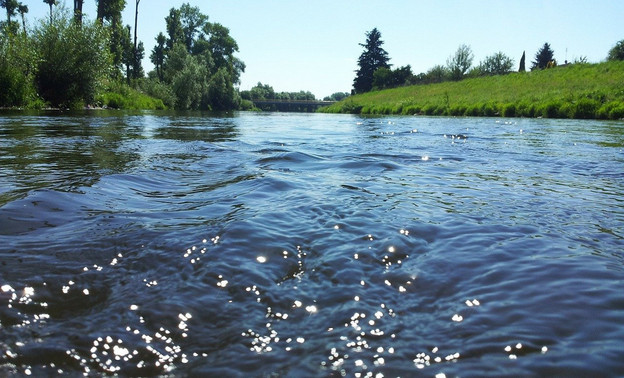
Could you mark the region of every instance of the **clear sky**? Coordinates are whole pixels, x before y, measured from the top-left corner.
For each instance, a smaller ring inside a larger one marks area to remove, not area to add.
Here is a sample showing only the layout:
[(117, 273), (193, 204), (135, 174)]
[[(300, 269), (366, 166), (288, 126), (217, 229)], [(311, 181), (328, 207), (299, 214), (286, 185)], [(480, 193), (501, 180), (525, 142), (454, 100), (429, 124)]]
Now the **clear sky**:
[[(474, 65), (498, 50), (513, 58), (517, 66), (522, 52), (526, 50), (528, 68), (540, 46), (549, 42), (559, 63), (585, 56), (589, 62), (603, 61), (611, 47), (618, 41), (624, 39), (624, 0), (473, 0), (469, 1), (451, 0), (257, 0), (186, 1), (140, 0), (138, 33), (146, 48), (145, 70), (153, 69), (148, 57), (159, 32), (165, 33), (165, 19), (170, 9), (187, 2), (209, 16), (209, 21), (225, 25), (239, 45), (238, 57), (246, 63), (246, 69), (241, 79), (240, 90), (250, 89), (259, 82), (270, 85), (277, 91), (310, 91), (320, 98), (336, 92), (350, 92), (359, 56), (363, 50), (359, 43), (365, 43), (365, 33), (376, 27), (379, 31), (394, 68), (410, 64), (415, 75), (439, 64), (444, 65), (460, 44), (468, 44), (475, 54)], [(49, 7), (41, 0), (22, 0), (30, 9), (27, 19), (29, 26), (35, 25), (35, 20), (47, 17)], [(135, 0), (128, 0), (123, 16), (125, 24), (134, 25)], [(85, 0), (84, 11), (90, 19), (95, 17), (96, 0)], [(72, 8), (74, 3), (66, 0), (66, 7)]]

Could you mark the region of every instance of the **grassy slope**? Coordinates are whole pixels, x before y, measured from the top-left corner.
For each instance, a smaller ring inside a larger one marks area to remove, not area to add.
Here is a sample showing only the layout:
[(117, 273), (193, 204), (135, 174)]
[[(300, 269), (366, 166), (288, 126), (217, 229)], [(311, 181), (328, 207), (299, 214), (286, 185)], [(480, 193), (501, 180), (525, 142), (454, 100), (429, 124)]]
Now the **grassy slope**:
[(373, 114), (424, 114), (429, 115), (534, 117), (619, 119), (624, 117), (624, 62), (608, 62), (597, 64), (579, 64), (540, 71), (470, 79), (457, 82), (448, 82), (437, 84), (412, 86), (372, 92), (353, 96), (322, 110), (326, 112)]

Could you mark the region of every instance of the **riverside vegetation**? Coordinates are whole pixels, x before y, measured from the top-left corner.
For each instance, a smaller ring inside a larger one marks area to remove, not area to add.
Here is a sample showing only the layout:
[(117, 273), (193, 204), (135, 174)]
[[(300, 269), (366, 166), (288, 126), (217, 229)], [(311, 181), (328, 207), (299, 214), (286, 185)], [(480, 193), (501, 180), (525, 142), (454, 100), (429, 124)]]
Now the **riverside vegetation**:
[[(0, 107), (21, 108), (78, 108), (94, 106), (129, 109), (232, 110), (241, 106), (241, 97), (235, 88), (246, 65), (234, 55), (239, 50), (236, 41), (230, 36), (227, 28), (217, 23), (208, 22), (208, 16), (201, 13), (199, 8), (184, 4), (179, 8), (172, 8), (165, 20), (167, 35), (160, 33), (156, 38), (157, 44), (149, 56), (156, 69), (146, 75), (141, 65), (145, 52), (136, 32), (140, 0), (136, 0), (134, 35), (134, 42), (131, 36), (131, 27), (122, 25), (121, 14), (126, 5), (126, 0), (97, 0), (97, 16), (94, 21), (82, 13), (83, 0), (74, 1), (73, 13), (55, 0), (44, 0), (50, 7), (50, 18), (37, 21), (34, 27), (28, 27), (24, 15), (29, 8), (15, 0), (0, 0), (0, 6), (7, 11), (7, 20), (0, 23)], [(20, 11), (22, 23), (12, 18)]]
[(469, 46), (461, 45), (455, 53), (449, 57), (445, 66), (438, 65), (426, 72), (413, 76), (410, 65), (391, 69), (388, 54), (382, 47), (381, 33), (375, 28), (367, 34), (366, 43), (359, 45), (365, 48), (359, 59), (353, 89), (355, 95), (321, 110), (334, 113), (469, 116), (534, 117), (592, 119), (620, 119), (624, 117), (624, 41), (620, 41), (610, 50), (605, 63), (587, 64), (587, 58), (577, 59), (573, 64), (567, 63), (559, 67), (548, 42), (539, 49), (531, 66), (531, 72), (526, 72), (525, 52), (522, 56), (518, 72), (512, 72), (513, 60), (501, 52), (493, 54), (473, 67), (473, 53)]
[(551, 69), (465, 79), (461, 81), (453, 81), (431, 84), (407, 86), (363, 93), (350, 97), (321, 110), (330, 113), (382, 114), (466, 116), (542, 117), (553, 118), (600, 119), (620, 119), (624, 117), (624, 61), (610, 61), (597, 64), (572, 64)]

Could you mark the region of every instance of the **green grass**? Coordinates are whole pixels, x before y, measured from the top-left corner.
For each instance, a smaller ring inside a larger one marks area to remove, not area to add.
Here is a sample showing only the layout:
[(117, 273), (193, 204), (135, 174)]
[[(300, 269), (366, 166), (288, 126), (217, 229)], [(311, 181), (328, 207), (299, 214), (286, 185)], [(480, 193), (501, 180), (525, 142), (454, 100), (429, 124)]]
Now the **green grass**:
[(125, 84), (115, 83), (111, 83), (106, 91), (99, 96), (96, 100), (99, 106), (116, 109), (139, 110), (161, 110), (167, 108), (161, 99), (157, 99), (149, 96)]
[(620, 119), (624, 117), (624, 61), (593, 64), (577, 64), (540, 71), (467, 79), (457, 82), (446, 82), (438, 84), (409, 86), (352, 96), (319, 111), (332, 113), (380, 114), (467, 116), (539, 117), (552, 118), (603, 119)]

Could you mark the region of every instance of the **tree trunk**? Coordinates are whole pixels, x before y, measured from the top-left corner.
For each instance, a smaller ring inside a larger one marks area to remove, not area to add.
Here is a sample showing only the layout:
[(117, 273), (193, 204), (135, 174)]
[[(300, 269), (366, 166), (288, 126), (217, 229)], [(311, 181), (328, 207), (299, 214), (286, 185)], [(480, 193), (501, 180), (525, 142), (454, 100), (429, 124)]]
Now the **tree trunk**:
[(78, 25), (82, 25), (82, 13), (83, 1), (85, 0), (74, 0), (74, 17), (75, 21)]

